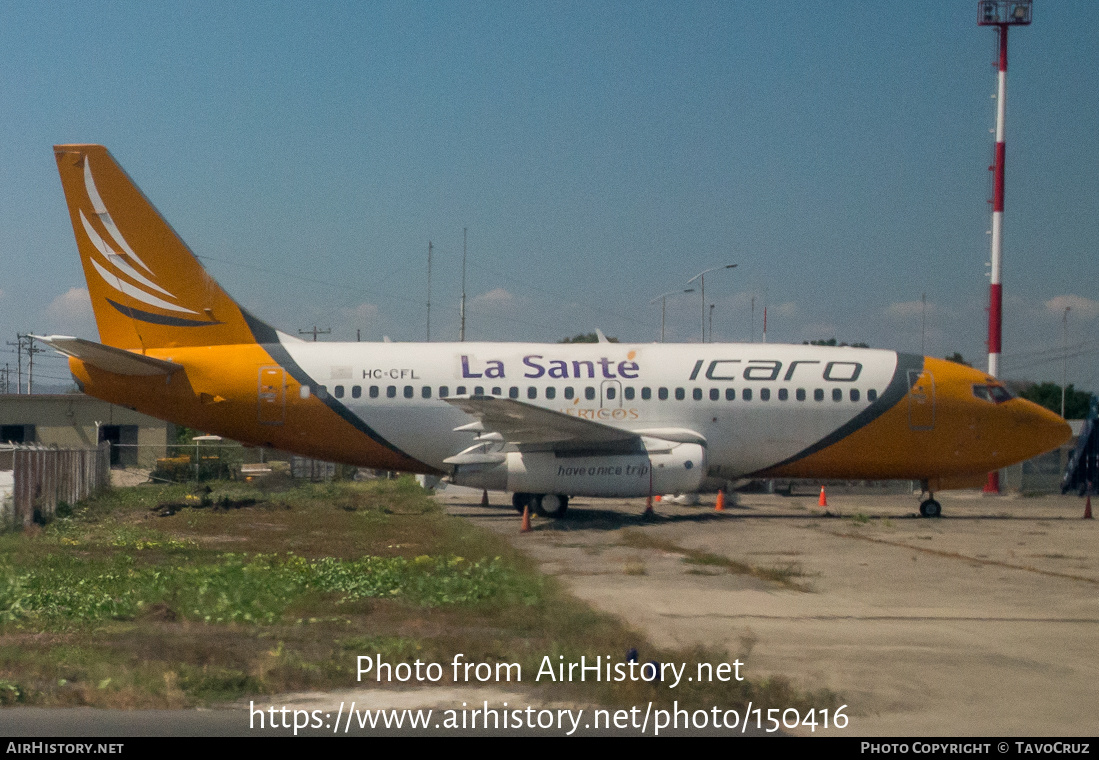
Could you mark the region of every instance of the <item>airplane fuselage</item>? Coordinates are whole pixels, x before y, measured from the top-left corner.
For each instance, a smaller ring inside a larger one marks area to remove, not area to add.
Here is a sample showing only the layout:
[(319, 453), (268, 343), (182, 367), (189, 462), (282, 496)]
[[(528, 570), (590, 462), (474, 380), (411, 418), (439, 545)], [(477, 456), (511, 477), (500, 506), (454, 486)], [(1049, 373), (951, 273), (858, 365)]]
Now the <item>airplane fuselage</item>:
[(187, 370), (168, 377), (120, 378), (72, 359), (72, 368), (87, 392), (168, 419), (245, 442), (363, 466), (433, 473), (450, 472), (445, 460), (475, 442), (475, 434), (461, 429), (473, 418), (444, 399), (460, 396), (496, 396), (629, 431), (691, 430), (705, 441), (708, 476), (728, 480), (746, 476), (944, 479), (978, 475), (1015, 461), (1064, 433), (1061, 419), (1019, 399), (996, 402), (973, 391), (996, 381), (983, 373), (951, 362), (883, 350), (771, 344), (696, 344), (348, 343), (304, 342), (279, 334), (282, 339), (260, 344), (154, 349), (146, 354), (183, 365)]

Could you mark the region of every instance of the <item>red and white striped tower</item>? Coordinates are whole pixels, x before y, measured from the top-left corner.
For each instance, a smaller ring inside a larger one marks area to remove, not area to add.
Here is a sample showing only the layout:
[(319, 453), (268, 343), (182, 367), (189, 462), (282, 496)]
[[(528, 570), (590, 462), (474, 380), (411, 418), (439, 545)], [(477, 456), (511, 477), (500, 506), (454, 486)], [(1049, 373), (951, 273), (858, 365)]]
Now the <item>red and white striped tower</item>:
[[(994, 163), (991, 168), (994, 173), (992, 206), (991, 249), (988, 344), (989, 351), (988, 374), (996, 377), (999, 373), (999, 363), (1002, 347), (1002, 252), (1003, 230), (1006, 99), (1007, 53), (1008, 26), (1029, 25), (1031, 21), (1031, 0), (978, 0), (978, 26), (997, 26), (999, 45), (996, 138)], [(1000, 492), (998, 473), (989, 473), (985, 492)]]
[(989, 306), (988, 348), (989, 352), (988, 373), (993, 376), (999, 375), (999, 361), (1002, 348), (1001, 338), (1002, 324), (1002, 258), (1004, 195), (1005, 134), (1006, 100), (1007, 48), (1008, 25), (999, 25), (999, 47), (997, 109), (995, 155), (992, 169), (994, 173), (993, 186), (991, 240), (991, 274)]

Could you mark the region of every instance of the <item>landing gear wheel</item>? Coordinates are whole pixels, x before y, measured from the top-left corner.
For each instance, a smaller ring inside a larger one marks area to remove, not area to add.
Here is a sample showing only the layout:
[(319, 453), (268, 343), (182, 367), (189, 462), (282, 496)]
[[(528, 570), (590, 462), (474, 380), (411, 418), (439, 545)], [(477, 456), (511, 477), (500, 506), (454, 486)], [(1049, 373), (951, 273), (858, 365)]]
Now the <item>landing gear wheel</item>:
[(568, 505), (568, 496), (553, 494), (547, 494), (545, 495), (537, 495), (532, 498), (535, 510), (540, 516), (558, 519), (565, 517)]
[(933, 499), (930, 498), (921, 503), (920, 508), (920, 513), (922, 517), (928, 518), (941, 516), (941, 504)]
[(517, 492), (513, 494), (512, 499), (513, 506), (519, 514), (523, 513), (525, 508), (531, 505), (533, 498), (531, 494)]

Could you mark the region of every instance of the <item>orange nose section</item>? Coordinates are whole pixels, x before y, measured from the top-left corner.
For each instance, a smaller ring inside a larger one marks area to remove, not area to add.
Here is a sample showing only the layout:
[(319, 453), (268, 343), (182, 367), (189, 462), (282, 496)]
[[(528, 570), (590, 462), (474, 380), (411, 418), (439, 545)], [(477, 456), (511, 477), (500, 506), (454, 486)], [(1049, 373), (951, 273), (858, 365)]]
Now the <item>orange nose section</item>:
[(1014, 438), (1018, 449), (1018, 460), (1029, 459), (1061, 446), (1071, 438), (1071, 429), (1067, 422), (1058, 415), (1035, 403), (1020, 398), (1016, 398), (1002, 405), (1003, 411), (1011, 415), (1012, 422), (1019, 432)]

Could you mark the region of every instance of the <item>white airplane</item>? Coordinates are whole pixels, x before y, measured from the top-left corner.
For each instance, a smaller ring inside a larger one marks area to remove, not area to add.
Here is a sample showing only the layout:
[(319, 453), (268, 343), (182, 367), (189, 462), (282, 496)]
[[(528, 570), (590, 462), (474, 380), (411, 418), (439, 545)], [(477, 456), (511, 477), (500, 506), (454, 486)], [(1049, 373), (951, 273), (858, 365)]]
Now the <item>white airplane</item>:
[(544, 515), (564, 516), (570, 496), (633, 497), (696, 492), (741, 478), (913, 479), (921, 481), (929, 498), (920, 505), (922, 515), (939, 515), (935, 490), (978, 484), (987, 473), (1052, 449), (1071, 437), (1061, 417), (1009, 393), (1000, 382), (980, 371), (944, 360), (884, 350), (767, 344), (706, 344), (352, 343), (306, 342), (277, 330), (241, 308), (214, 280), (102, 145), (60, 145), (55, 154), (102, 343), (56, 335), (42, 339), (70, 358), (70, 369), (83, 392), (160, 418), (250, 444), (353, 465), (447, 476), (453, 483), (512, 492), (517, 509), (529, 505)]

